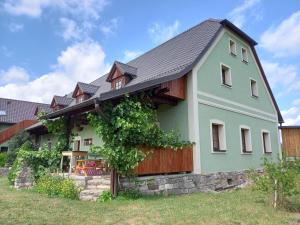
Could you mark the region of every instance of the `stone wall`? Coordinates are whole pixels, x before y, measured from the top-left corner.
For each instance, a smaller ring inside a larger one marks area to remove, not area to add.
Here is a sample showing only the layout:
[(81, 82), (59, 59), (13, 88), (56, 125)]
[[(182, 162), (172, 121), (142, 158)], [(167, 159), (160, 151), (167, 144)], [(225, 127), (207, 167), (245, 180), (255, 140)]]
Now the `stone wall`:
[(14, 187), (17, 189), (27, 188), (31, 188), (33, 185), (32, 171), (31, 170), (29, 167), (24, 167), (17, 173), (16, 178), (14, 183)]
[(132, 189), (140, 191), (143, 194), (149, 195), (160, 194), (168, 195), (171, 194), (184, 194), (196, 192), (219, 191), (232, 188), (246, 184), (247, 180), (246, 175), (247, 171), (237, 171), (235, 172), (222, 172), (204, 175), (196, 174), (185, 174), (167, 175), (151, 176), (139, 177), (132, 179), (124, 178), (120, 179), (120, 187), (122, 190), (127, 189)]
[(9, 168), (7, 167), (0, 167), (0, 176), (7, 176), (9, 171)]

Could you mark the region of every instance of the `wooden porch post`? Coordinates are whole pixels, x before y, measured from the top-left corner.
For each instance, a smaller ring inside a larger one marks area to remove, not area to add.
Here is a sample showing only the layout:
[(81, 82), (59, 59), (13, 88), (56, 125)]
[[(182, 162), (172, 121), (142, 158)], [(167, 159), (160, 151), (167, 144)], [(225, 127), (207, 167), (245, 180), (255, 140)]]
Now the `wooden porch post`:
[(111, 180), (110, 187), (110, 191), (112, 194), (113, 198), (115, 198), (117, 196), (118, 184), (117, 180), (118, 176), (118, 175), (115, 169), (112, 169), (111, 172)]

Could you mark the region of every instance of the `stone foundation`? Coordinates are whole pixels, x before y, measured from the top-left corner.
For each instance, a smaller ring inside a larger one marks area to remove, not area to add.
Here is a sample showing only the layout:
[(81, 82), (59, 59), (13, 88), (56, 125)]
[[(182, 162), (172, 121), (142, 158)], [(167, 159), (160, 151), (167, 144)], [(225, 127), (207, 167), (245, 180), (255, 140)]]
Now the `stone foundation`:
[(9, 168), (7, 167), (0, 167), (0, 176), (7, 176), (9, 171)]
[(232, 188), (246, 184), (247, 180), (246, 175), (247, 171), (238, 171), (234, 172), (221, 172), (210, 174), (205, 175), (197, 174), (187, 174), (165, 175), (151, 176), (139, 177), (132, 179), (124, 178), (120, 179), (120, 186), (121, 190), (128, 189), (132, 189), (140, 191), (143, 194), (148, 195), (161, 194), (165, 195), (174, 194), (184, 194), (198, 192), (219, 191)]
[(28, 167), (23, 167), (17, 174), (14, 184), (14, 188), (18, 189), (27, 188), (31, 188), (33, 185), (33, 181), (31, 169)]

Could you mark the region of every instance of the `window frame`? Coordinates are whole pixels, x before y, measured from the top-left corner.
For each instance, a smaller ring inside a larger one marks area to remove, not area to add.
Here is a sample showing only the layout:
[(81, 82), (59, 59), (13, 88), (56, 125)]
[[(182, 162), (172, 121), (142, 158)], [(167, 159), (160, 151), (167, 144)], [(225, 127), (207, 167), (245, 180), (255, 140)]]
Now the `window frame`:
[[(252, 145), (252, 141), (251, 128), (248, 126), (244, 125), (240, 125), (239, 129), (240, 137), (240, 142), (241, 154), (252, 154), (253, 150)], [(246, 151), (244, 151), (243, 147), (242, 130), (248, 130), (248, 142), (249, 148), (247, 151), (247, 137), (245, 137), (245, 139)]]
[[(226, 134), (226, 130), (225, 123), (222, 121), (217, 119), (214, 119), (210, 120), (210, 130), (211, 148), (211, 153), (226, 153), (227, 151)], [(213, 128), (212, 128), (214, 124), (220, 126), (222, 126), (222, 130), (218, 130), (219, 138), (219, 150), (215, 150), (213, 144)]]
[(84, 138), (83, 143), (84, 146), (89, 146), (93, 145), (93, 138)]
[[(231, 71), (231, 67), (223, 63), (220, 63), (220, 71), (221, 85), (228, 88), (232, 88), (232, 80)], [(228, 70), (229, 81), (227, 85), (226, 81), (224, 84), (223, 81), (223, 71), (222, 73), (223, 67), (226, 67)]]
[[(258, 87), (257, 80), (254, 79), (250, 77), (250, 93), (251, 97), (256, 98), (260, 97), (259, 96)], [(255, 83), (256, 88), (255, 86), (256, 89), (256, 96), (253, 92), (252, 85), (253, 80)]]
[(118, 79), (117, 81), (116, 79), (115, 86), (115, 90), (121, 89), (123, 85), (123, 80), (122, 79)]
[[(232, 56), (237, 56), (237, 48), (236, 41), (234, 41), (234, 40), (230, 38), (229, 41), (229, 54), (234, 55)], [(234, 45), (234, 52), (232, 51), (231, 46), (231, 41)]]
[[(241, 56), (242, 62), (246, 63), (246, 65), (249, 61), (248, 52), (247, 48), (243, 47), (241, 47)], [(245, 54), (246, 58), (244, 58), (244, 57), (243, 51), (244, 49), (246, 56)]]
[[(272, 154), (273, 150), (272, 152), (271, 136), (270, 131), (265, 129), (263, 129), (261, 130), (262, 146), (262, 150), (264, 154)], [(265, 146), (264, 133), (268, 134), (268, 142), (270, 143), (266, 143), (269, 145), (267, 146)], [(267, 148), (268, 146), (269, 150)]]

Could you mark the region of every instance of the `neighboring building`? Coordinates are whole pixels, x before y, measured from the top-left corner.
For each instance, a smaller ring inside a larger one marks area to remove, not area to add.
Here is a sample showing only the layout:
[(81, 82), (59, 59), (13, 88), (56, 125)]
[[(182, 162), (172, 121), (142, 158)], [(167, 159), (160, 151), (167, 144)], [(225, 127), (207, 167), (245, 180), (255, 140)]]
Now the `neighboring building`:
[[(131, 61), (127, 63), (115, 62), (109, 73), (88, 84), (79, 82), (72, 93), (65, 96), (54, 96), (51, 106), (54, 112), (48, 114), (48, 118), (55, 118), (66, 114), (75, 121), (72, 126), (75, 137), (72, 146), (73, 150), (89, 150), (90, 144), (101, 144), (101, 140), (97, 136), (92, 128), (87, 125), (85, 116), (87, 112), (101, 108), (101, 103), (108, 100), (119, 98), (127, 93), (137, 93), (143, 91), (151, 92), (156, 105), (161, 128), (165, 130), (176, 130), (181, 134), (181, 138), (195, 143), (193, 149), (193, 172), (197, 174), (205, 174), (219, 172), (228, 172), (260, 167), (264, 156), (276, 159), (281, 153), (279, 139), (278, 126), (283, 120), (254, 47), (257, 43), (246, 34), (227, 20), (219, 20), (209, 19), (182, 33)], [(39, 126), (29, 128), (29, 131), (38, 135)]]
[(281, 126), (280, 129), (281, 129), (282, 143), (282, 150), (284, 154), (288, 157), (300, 157), (300, 126)]
[(37, 118), (36, 116), (37, 110), (43, 111), (50, 112), (49, 105), (45, 104), (38, 103), (11, 99), (0, 98), (0, 151), (8, 151), (8, 142), (11, 137), (21, 130), (37, 122), (36, 120)]

